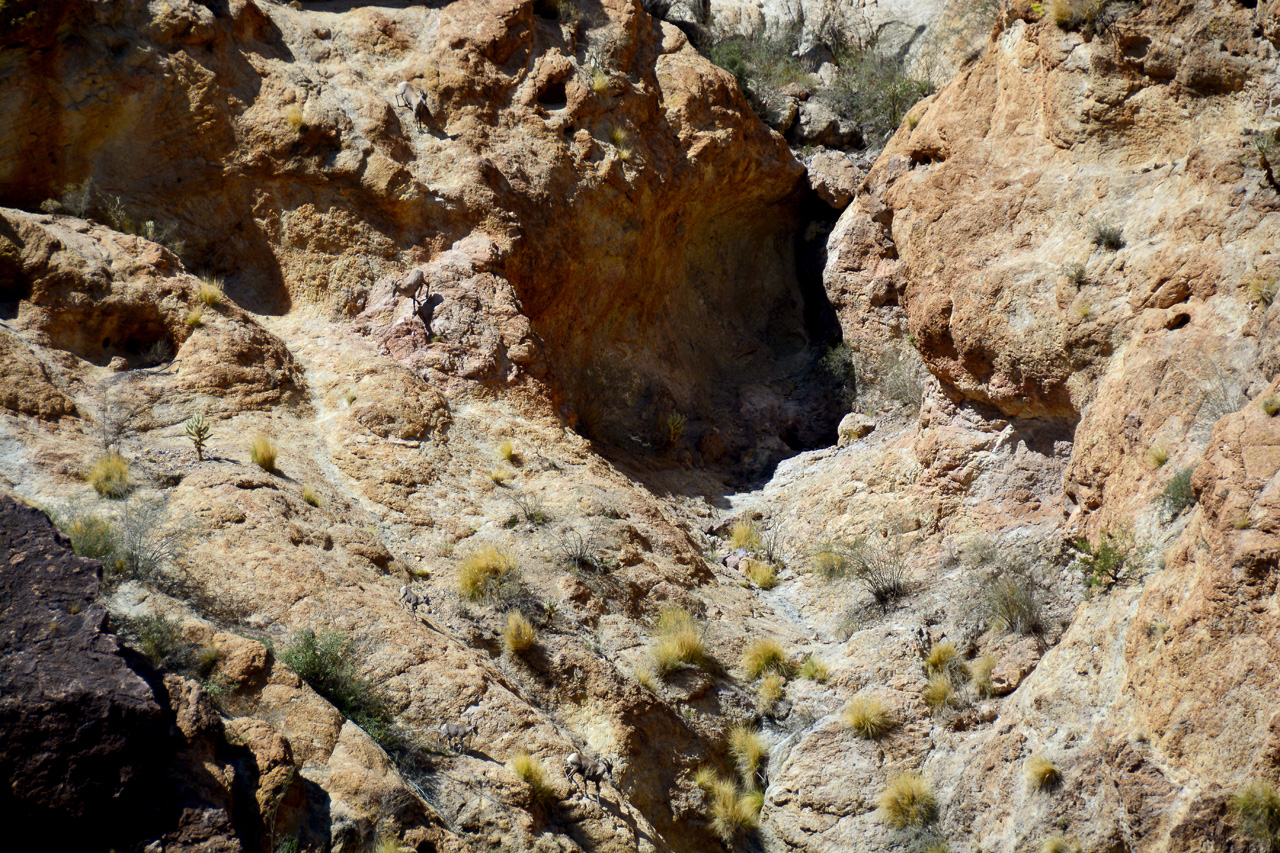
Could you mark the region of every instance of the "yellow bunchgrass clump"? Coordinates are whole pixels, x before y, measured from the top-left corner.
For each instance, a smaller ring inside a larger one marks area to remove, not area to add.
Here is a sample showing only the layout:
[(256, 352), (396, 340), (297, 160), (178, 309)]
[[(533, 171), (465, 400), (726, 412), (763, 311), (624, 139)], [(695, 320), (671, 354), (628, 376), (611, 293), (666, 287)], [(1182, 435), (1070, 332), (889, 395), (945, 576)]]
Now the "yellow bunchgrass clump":
[(86, 480), (103, 497), (114, 499), (126, 496), (130, 489), (128, 478), (131, 464), (117, 452), (111, 451), (95, 460), (86, 475)]
[(1148, 460), (1155, 468), (1159, 468), (1165, 465), (1169, 458), (1169, 451), (1162, 445), (1157, 444), (1151, 446), (1148, 450), (1146, 455)]
[(509, 611), (503, 634), (506, 647), (513, 653), (519, 653), (525, 651), (534, 645), (536, 638), (536, 630), (530, 621), (519, 611)]
[(488, 473), (488, 478), (496, 485), (502, 486), (512, 475), (511, 469), (501, 466), (492, 469)]
[(646, 667), (639, 667), (634, 671), (634, 676), (638, 684), (651, 692), (656, 692), (656, 683), (652, 670)]
[(692, 778), (695, 785), (700, 789), (704, 791), (711, 791), (722, 781), (719, 775), (713, 767), (706, 765), (702, 765), (695, 769)]
[(1269, 395), (1262, 398), (1259, 402), (1260, 407), (1269, 417), (1273, 417), (1280, 413), (1280, 397), (1273, 395)]
[(317, 508), (321, 506), (321, 497), (309, 486), (304, 486), (301, 494), (303, 501)]
[(814, 655), (808, 655), (795, 674), (799, 678), (814, 681), (818, 683), (826, 683), (830, 676), (830, 671), (827, 665)]
[(874, 741), (883, 736), (896, 725), (895, 717), (885, 702), (873, 695), (860, 694), (853, 697), (842, 712), (842, 720), (857, 736)]
[(899, 829), (924, 827), (936, 820), (938, 811), (937, 800), (926, 780), (916, 772), (907, 771), (891, 780), (879, 798), (880, 819), (889, 826)]
[(215, 309), (221, 304), (224, 292), (224, 282), (221, 277), (207, 276), (202, 277), (200, 286), (197, 292), (197, 300), (207, 306)]
[(783, 698), (785, 678), (777, 673), (769, 673), (762, 678), (757, 690), (757, 710), (763, 714), (771, 713), (776, 703)]
[(961, 659), (958, 651), (953, 643), (949, 641), (941, 641), (933, 645), (924, 661), (925, 671), (931, 676), (944, 675), (968, 678), (968, 669)]
[(596, 67), (592, 73), (591, 87), (596, 94), (602, 96), (608, 94), (610, 86), (610, 81), (607, 73), (604, 68)]
[(1243, 530), (1248, 529), (1252, 526), (1253, 522), (1251, 517), (1247, 511), (1243, 511), (1234, 517), (1232, 524), (1234, 529), (1239, 530)]
[(459, 594), (468, 601), (481, 601), (508, 574), (516, 570), (516, 561), (512, 554), (506, 549), (493, 544), (484, 544), (464, 557), (459, 568), (458, 581)]
[(265, 471), (271, 473), (276, 472), (277, 450), (268, 435), (260, 433), (253, 438), (250, 448), (251, 461)]
[(926, 705), (932, 713), (937, 714), (956, 702), (956, 695), (954, 686), (949, 676), (945, 672), (932, 677), (922, 692), (922, 697)]
[(521, 751), (514, 754), (508, 763), (508, 767), (523, 781), (531, 788), (535, 800), (541, 802), (549, 802), (555, 799), (555, 792), (548, 780), (545, 770), (538, 759), (525, 751)]
[(1055, 787), (1061, 780), (1061, 773), (1051, 761), (1042, 755), (1037, 754), (1032, 756), (1027, 763), (1027, 779), (1029, 787), (1034, 790), (1044, 791)]
[(728, 780), (721, 780), (710, 792), (711, 799), (709, 814), (711, 826), (716, 835), (727, 843), (741, 835), (758, 827), (760, 810), (763, 804), (763, 794), (753, 788), (741, 792)]
[(679, 607), (668, 607), (660, 613), (656, 628), (656, 642), (650, 650), (656, 671), (661, 676), (668, 675), (686, 664), (707, 668), (711, 661), (705, 650), (701, 628), (689, 612)]
[(1274, 784), (1265, 780), (1254, 780), (1241, 788), (1230, 798), (1230, 807), (1237, 817), (1244, 834), (1257, 843), (1260, 849), (1270, 851), (1280, 850), (1280, 794)]
[(754, 522), (737, 522), (731, 530), (729, 544), (731, 550), (743, 549), (754, 552), (761, 549), (762, 543), (760, 531)]
[(996, 657), (988, 653), (981, 656), (974, 660), (970, 668), (970, 683), (977, 695), (982, 698), (987, 698), (993, 695), (994, 687), (991, 676), (998, 662)]
[(302, 109), (297, 104), (293, 104), (286, 107), (284, 115), (287, 125), (296, 133), (302, 133), (306, 128), (306, 123)]
[(204, 325), (202, 309), (198, 306), (189, 309), (184, 321), (187, 326), (193, 328), (199, 328)]
[(768, 590), (777, 586), (779, 582), (777, 576), (775, 567), (770, 563), (753, 559), (746, 573), (748, 578), (760, 589)]
[(1275, 274), (1270, 275), (1256, 275), (1246, 283), (1246, 291), (1250, 300), (1264, 307), (1270, 306), (1275, 299), (1280, 281)]
[(758, 730), (746, 724), (738, 724), (729, 730), (727, 741), (727, 749), (743, 779), (750, 780), (754, 778), (767, 752), (765, 744)]
[(1040, 848), (1040, 853), (1083, 853), (1083, 849), (1079, 841), (1074, 838), (1070, 838), (1059, 835), (1054, 835), (1045, 839)]
[(791, 666), (780, 643), (770, 638), (761, 638), (749, 644), (742, 657), (740, 664), (748, 680), (754, 680), (764, 673), (770, 671), (785, 675), (791, 675)]
[(515, 448), (514, 443), (510, 440), (504, 440), (499, 446), (498, 451), (498, 455), (500, 459), (512, 465), (517, 464), (519, 456)]

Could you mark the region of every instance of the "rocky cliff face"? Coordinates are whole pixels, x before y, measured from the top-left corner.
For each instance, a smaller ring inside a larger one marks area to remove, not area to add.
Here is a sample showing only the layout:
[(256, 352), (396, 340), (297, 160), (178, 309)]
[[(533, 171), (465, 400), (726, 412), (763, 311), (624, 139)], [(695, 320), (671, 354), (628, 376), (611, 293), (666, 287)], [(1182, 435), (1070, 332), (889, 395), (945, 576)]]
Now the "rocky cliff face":
[[(991, 35), (937, 94), (914, 106), (859, 185), (846, 187), (824, 254), (805, 252), (803, 166), (680, 30), (634, 5), (458, 1), (450, 4), (84, 3), (11, 5), (0, 48), (0, 140), (0, 472), (4, 488), (53, 511), (67, 529), (109, 531), (105, 592), (95, 601), (93, 564), (59, 556), (73, 590), (37, 600), (26, 533), (11, 533), (9, 568), (12, 662), (58, 649), (59, 666), (126, 685), (101, 696), (102, 718), (166, 722), (162, 759), (122, 773), (156, 725), (123, 724), (88, 751), (65, 746), (8, 697), (6, 815), (42, 803), (80, 828), (130, 780), (185, 779), (195, 793), (161, 815), (129, 806), (128, 839), (172, 849), (360, 849), (385, 839), (421, 850), (911, 850), (945, 839), (952, 849), (1032, 851), (1055, 834), (1093, 851), (1248, 850), (1228, 800), (1247, 780), (1274, 780), (1276, 477), (1280, 464), (1274, 293), (1276, 16), (1268, 4), (1004, 4)], [(101, 624), (107, 610), (120, 634), (157, 616), (206, 657), (200, 673), (140, 675)], [(305, 631), (344, 640), (356, 683), (377, 688), (374, 707), (308, 685), (289, 649)], [(829, 678), (790, 676), (771, 697), (740, 657), (760, 637), (826, 663)], [(937, 797), (937, 818), (920, 828), (892, 829), (878, 800), (893, 778), (918, 770)], [(718, 823), (702, 767), (750, 777), (764, 803), (736, 832)], [(657, 673), (654, 650), (673, 606), (691, 613), (710, 663)], [(880, 739), (857, 738), (842, 713), (853, 696), (877, 696), (897, 723)], [(903, 595), (876, 603), (850, 566), (870, 555), (905, 572)], [(519, 570), (477, 597), (458, 581), (493, 546), (506, 551)], [(5, 696), (56, 704), (45, 664), (12, 665)], [(573, 751), (614, 762), (599, 797), (583, 795), (562, 760)], [(761, 770), (735, 771), (729, 730), (741, 722), (760, 730)], [(89, 487), (90, 467), (110, 450), (131, 463), (111, 501)], [(856, 387), (858, 413), (835, 439), (836, 387)], [(769, 533), (749, 560), (729, 532), (753, 520)], [(531, 647), (503, 638), (514, 611), (535, 626)], [(832, 319), (848, 345), (814, 369)], [(200, 412), (211, 430), (198, 456), (183, 423)], [(526, 751), (543, 763), (545, 785), (513, 769)], [(993, 611), (1002, 589), (1021, 593), (1032, 610)], [(425, 97), (418, 114), (394, 101), (401, 80)], [(466, 745), (440, 737), (442, 723), (474, 726)], [(50, 743), (59, 771), (23, 769)], [(933, 644), (953, 644), (955, 664), (924, 660)], [(11, 502), (15, 532), (44, 523)], [(274, 462), (249, 453), (255, 435), (275, 445)]]

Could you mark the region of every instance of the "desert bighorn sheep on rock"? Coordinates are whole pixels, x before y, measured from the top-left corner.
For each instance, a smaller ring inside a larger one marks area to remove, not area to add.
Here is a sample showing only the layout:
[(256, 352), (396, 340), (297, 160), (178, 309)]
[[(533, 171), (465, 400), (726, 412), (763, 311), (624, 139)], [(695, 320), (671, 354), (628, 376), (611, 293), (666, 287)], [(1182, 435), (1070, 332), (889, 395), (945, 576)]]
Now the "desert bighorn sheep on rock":
[(429, 121), (431, 115), (424, 96), (406, 81), (398, 84), (396, 88), (395, 100), (397, 104), (402, 104), (410, 110), (419, 129), (423, 127), (424, 117)]
[(476, 727), (472, 724), (446, 723), (441, 725), (438, 729), (443, 741), (446, 745), (455, 744), (455, 749), (465, 746), (476, 733)]
[(593, 761), (574, 751), (565, 760), (566, 774), (576, 787), (579, 775), (583, 780), (583, 789), (585, 794), (589, 792), (589, 783), (594, 782), (596, 786), (596, 800), (600, 802), (600, 790), (601, 782), (607, 777), (612, 784), (612, 763), (607, 759)]
[(399, 601), (402, 607), (414, 614), (419, 606), (429, 605), (429, 601), (425, 594), (416, 593), (407, 585), (403, 585), (399, 591)]

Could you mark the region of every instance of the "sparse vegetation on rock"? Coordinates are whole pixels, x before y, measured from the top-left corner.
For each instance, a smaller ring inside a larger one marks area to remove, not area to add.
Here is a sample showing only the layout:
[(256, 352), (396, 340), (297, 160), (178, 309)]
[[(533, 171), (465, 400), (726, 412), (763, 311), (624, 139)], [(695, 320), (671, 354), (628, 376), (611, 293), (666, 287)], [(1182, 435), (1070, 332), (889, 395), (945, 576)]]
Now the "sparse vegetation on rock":
[(94, 461), (86, 474), (86, 481), (103, 497), (115, 499), (123, 498), (131, 491), (129, 478), (130, 462), (116, 452), (108, 452)]
[(1056, 787), (1062, 780), (1061, 771), (1047, 758), (1039, 753), (1029, 758), (1026, 766), (1027, 770), (1027, 779), (1029, 787), (1038, 791), (1045, 791)]
[(260, 433), (253, 438), (250, 447), (250, 455), (252, 463), (268, 473), (277, 473), (277, 449), (269, 436)]
[(938, 816), (937, 799), (927, 781), (919, 773), (908, 771), (893, 777), (879, 797), (879, 817), (886, 824), (897, 829), (924, 827), (934, 822)]
[(393, 718), (385, 699), (373, 683), (358, 674), (353, 641), (342, 632), (330, 629), (317, 632), (306, 629), (297, 633), (281, 655), (281, 660), (292, 669), (318, 693), (333, 704), (343, 715), (357, 724), (377, 741), (388, 741), (392, 736)]
[(1230, 806), (1239, 823), (1241, 833), (1261, 849), (1271, 853), (1280, 849), (1280, 793), (1275, 784), (1267, 780), (1254, 780), (1241, 787), (1230, 799)]
[(520, 611), (511, 611), (507, 615), (503, 636), (507, 649), (514, 653), (518, 654), (531, 648), (536, 641), (537, 633), (532, 623)]
[(519, 583), (517, 564), (511, 552), (505, 548), (491, 543), (486, 543), (478, 546), (463, 557), (458, 572), (458, 591), (465, 600), (475, 602), (493, 602), (507, 598), (507, 588)]
[(886, 703), (874, 695), (862, 693), (852, 698), (842, 711), (842, 720), (857, 736), (870, 740), (874, 740), (884, 736), (896, 725), (896, 719), (892, 711)]

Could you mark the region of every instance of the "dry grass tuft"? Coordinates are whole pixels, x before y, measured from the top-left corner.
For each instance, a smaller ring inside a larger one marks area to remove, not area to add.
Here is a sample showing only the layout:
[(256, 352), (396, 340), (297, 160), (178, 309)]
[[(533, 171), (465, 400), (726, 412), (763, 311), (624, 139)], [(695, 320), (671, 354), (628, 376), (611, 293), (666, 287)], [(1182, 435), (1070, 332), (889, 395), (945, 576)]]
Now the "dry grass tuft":
[(188, 311), (184, 320), (185, 324), (191, 328), (201, 328), (204, 324), (202, 310), (198, 305)]
[(938, 812), (937, 800), (926, 780), (917, 773), (909, 771), (897, 776), (889, 782), (879, 799), (880, 818), (886, 825), (899, 829), (924, 827), (936, 820)]
[(480, 601), (487, 597), (503, 580), (517, 568), (515, 558), (507, 549), (491, 544), (484, 544), (464, 557), (459, 568), (458, 589), (463, 598), (470, 601)]
[(1230, 805), (1240, 822), (1241, 830), (1263, 850), (1272, 853), (1280, 849), (1280, 793), (1270, 781), (1258, 780), (1247, 784), (1236, 792), (1230, 800)]
[(1146, 455), (1148, 460), (1155, 468), (1159, 468), (1166, 464), (1169, 458), (1169, 451), (1162, 445), (1157, 444), (1151, 446), (1148, 450)]
[(608, 75), (604, 68), (597, 67), (592, 71), (591, 88), (598, 95), (603, 96), (609, 93), (610, 83)]
[(519, 653), (527, 650), (533, 646), (536, 640), (536, 630), (530, 621), (519, 611), (510, 611), (507, 616), (507, 620), (503, 634), (506, 647), (513, 653)]
[(224, 280), (217, 276), (206, 275), (201, 277), (201, 283), (197, 293), (197, 299), (207, 307), (216, 308), (222, 303), (224, 292)]
[(1260, 399), (1259, 404), (1262, 409), (1269, 417), (1273, 417), (1280, 413), (1280, 398), (1274, 395), (1269, 395)]
[(512, 470), (503, 466), (499, 466), (489, 471), (487, 475), (490, 480), (496, 485), (501, 486), (512, 476)]
[(307, 503), (314, 507), (320, 507), (322, 502), (317, 492), (316, 492), (309, 486), (304, 486), (301, 495), (302, 499)]
[(827, 665), (814, 655), (809, 655), (804, 661), (797, 671), (796, 676), (801, 679), (811, 680), (820, 683), (826, 683), (830, 676), (830, 671)]
[(535, 800), (544, 803), (549, 802), (555, 799), (555, 793), (539, 760), (527, 752), (521, 751), (514, 754), (508, 763), (508, 767), (523, 781), (531, 788)]
[(709, 792), (715, 789), (717, 785), (721, 783), (722, 779), (714, 768), (708, 765), (700, 765), (693, 773), (692, 780), (697, 787), (705, 792)]
[(686, 664), (706, 668), (714, 664), (705, 649), (701, 628), (690, 612), (678, 607), (667, 607), (659, 615), (656, 628), (657, 637), (651, 653), (657, 673), (661, 676), (668, 675)]
[(897, 724), (892, 712), (885, 702), (874, 695), (860, 694), (853, 697), (842, 712), (842, 720), (857, 736), (870, 740), (874, 740), (884, 736)]
[(758, 587), (763, 590), (768, 590), (777, 586), (779, 582), (777, 576), (775, 567), (770, 563), (753, 559), (746, 573), (748, 578)]
[(651, 692), (656, 692), (656, 684), (653, 671), (647, 667), (639, 667), (634, 672), (635, 679), (640, 686)]
[(1060, 783), (1062, 778), (1061, 773), (1051, 761), (1042, 755), (1038, 754), (1031, 756), (1027, 763), (1027, 778), (1029, 787), (1033, 790), (1044, 791), (1054, 788)]
[(743, 549), (753, 552), (761, 550), (762, 544), (761, 534), (757, 525), (753, 522), (738, 522), (733, 527), (730, 534), (729, 546), (731, 550)]
[(727, 749), (743, 779), (753, 780), (767, 754), (767, 748), (758, 730), (745, 724), (740, 724), (731, 728), (728, 734)]
[(765, 716), (771, 714), (775, 706), (784, 696), (784, 690), (785, 678), (777, 673), (769, 673), (761, 681), (757, 690), (757, 711)]
[(119, 454), (112, 451), (95, 460), (86, 475), (86, 480), (101, 496), (112, 499), (124, 498), (130, 491), (129, 479), (130, 463)]
[(763, 802), (763, 795), (752, 788), (740, 793), (732, 783), (721, 780), (711, 791), (711, 802), (709, 814), (713, 831), (724, 841), (728, 843), (759, 826), (759, 815)]
[(987, 653), (974, 660), (970, 668), (970, 683), (976, 695), (982, 698), (988, 698), (993, 695), (994, 687), (991, 676), (998, 662), (996, 656)]
[(1059, 835), (1054, 835), (1045, 839), (1040, 848), (1040, 853), (1083, 853), (1083, 849), (1079, 841), (1074, 838), (1070, 838)]
[(295, 104), (286, 107), (284, 115), (287, 125), (296, 133), (301, 133), (306, 130), (307, 125), (301, 108)]
[(512, 441), (510, 440), (505, 440), (499, 445), (498, 452), (498, 457), (502, 460), (513, 465), (518, 464), (519, 456)]
[(954, 686), (949, 676), (945, 672), (932, 677), (922, 692), (922, 697), (926, 705), (933, 714), (938, 714), (946, 708), (955, 704), (957, 698)]
[(250, 448), (252, 462), (268, 473), (276, 473), (277, 451), (269, 436), (260, 432), (252, 441)]
[(958, 651), (953, 643), (949, 641), (942, 641), (933, 645), (924, 662), (925, 670), (931, 677), (941, 675), (962, 677), (967, 679), (968, 673), (967, 668), (961, 659)]
[(763, 638), (754, 641), (747, 647), (740, 662), (748, 680), (753, 680), (770, 671), (788, 676), (792, 675), (792, 668), (780, 643), (770, 638)]

